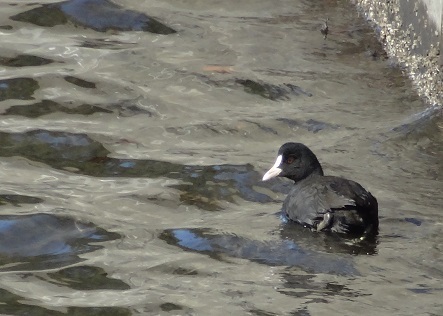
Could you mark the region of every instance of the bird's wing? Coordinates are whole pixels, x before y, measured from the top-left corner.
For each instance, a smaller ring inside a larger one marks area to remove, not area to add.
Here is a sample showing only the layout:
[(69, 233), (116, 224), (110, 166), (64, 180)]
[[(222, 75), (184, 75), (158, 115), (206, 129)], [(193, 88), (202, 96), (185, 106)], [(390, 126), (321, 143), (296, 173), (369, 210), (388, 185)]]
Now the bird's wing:
[[(285, 211), (290, 219), (307, 225), (316, 227), (323, 219), (325, 213), (330, 212), (339, 216), (347, 217), (352, 221), (359, 221), (357, 217), (358, 213), (367, 209), (369, 211), (376, 208), (376, 200), (372, 195), (357, 183), (349, 180), (335, 177), (327, 177), (329, 181), (325, 181), (316, 183), (311, 183), (311, 185), (300, 187), (295, 184), (294, 187), (288, 195), (283, 205), (283, 211)], [(345, 232), (350, 228), (346, 226), (346, 221), (342, 221), (336, 228), (337, 231)]]
[(328, 182), (329, 190), (328, 189), (325, 199), (330, 210), (333, 214), (334, 218), (334, 222), (330, 230), (337, 232), (345, 233), (367, 231), (378, 228), (378, 206), (377, 201), (370, 192), (366, 191), (361, 185), (353, 181), (335, 177)]
[[(371, 209), (376, 207), (376, 200), (371, 193), (364, 189), (361, 185), (356, 182), (349, 180), (341, 178), (335, 177), (330, 177), (332, 181), (328, 181), (328, 186), (331, 188), (328, 191), (328, 200), (330, 200), (330, 205), (331, 209), (345, 209), (350, 206), (354, 206), (359, 209)], [(340, 202), (343, 198), (348, 201), (347, 203), (342, 201)]]
[(283, 211), (285, 211), (289, 218), (295, 221), (312, 226), (316, 226), (318, 222), (322, 220), (325, 213), (337, 209), (345, 208), (346, 205), (351, 206), (355, 205), (355, 201), (347, 198), (330, 190), (326, 184), (319, 184), (317, 183), (310, 186), (305, 186), (301, 188), (296, 185), (294, 187), (288, 195), (283, 205)]

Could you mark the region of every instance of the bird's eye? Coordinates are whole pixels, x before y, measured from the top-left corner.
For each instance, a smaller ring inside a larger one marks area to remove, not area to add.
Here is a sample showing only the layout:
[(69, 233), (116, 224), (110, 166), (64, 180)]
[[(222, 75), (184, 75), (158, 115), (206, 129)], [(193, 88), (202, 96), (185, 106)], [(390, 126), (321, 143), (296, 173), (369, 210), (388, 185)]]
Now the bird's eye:
[(296, 159), (297, 158), (293, 156), (289, 156), (286, 161), (287, 164), (292, 164)]

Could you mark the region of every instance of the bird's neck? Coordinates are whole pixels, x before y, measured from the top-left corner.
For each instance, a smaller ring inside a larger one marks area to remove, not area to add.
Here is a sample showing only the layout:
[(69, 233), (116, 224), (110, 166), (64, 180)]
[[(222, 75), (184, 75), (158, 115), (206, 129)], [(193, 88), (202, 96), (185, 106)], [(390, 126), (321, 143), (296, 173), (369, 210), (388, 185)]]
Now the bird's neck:
[(313, 171), (311, 174), (312, 175), (317, 175), (324, 176), (324, 173), (322, 168), (320, 164), (318, 164), (318, 165)]
[(298, 178), (297, 180), (293, 179), (292, 179), (295, 183), (299, 183), (299, 182), (303, 181), (316, 177), (320, 176), (324, 176), (324, 174), (321, 166), (320, 164), (317, 166), (308, 173), (302, 178)]

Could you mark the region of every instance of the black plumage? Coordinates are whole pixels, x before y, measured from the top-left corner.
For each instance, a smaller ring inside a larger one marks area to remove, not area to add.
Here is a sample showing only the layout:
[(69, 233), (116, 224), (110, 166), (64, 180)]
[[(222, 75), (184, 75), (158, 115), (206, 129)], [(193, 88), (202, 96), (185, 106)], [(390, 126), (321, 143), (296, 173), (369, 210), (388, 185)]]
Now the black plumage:
[(283, 210), (288, 218), (316, 231), (329, 231), (346, 234), (359, 235), (376, 234), (378, 230), (378, 204), (376, 198), (359, 184), (351, 180), (333, 176), (324, 176), (323, 170), (315, 154), (307, 147), (300, 143), (286, 143), (279, 149), (276, 163), (263, 177), (264, 181), (277, 176), (289, 178), (294, 181), (294, 185), (283, 204)]

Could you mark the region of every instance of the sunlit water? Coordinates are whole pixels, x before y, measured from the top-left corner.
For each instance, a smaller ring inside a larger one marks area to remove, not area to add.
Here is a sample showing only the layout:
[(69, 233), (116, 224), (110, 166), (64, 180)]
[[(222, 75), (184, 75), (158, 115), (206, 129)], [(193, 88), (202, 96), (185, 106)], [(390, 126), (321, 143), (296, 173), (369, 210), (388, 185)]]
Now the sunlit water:
[[(398, 65), (386, 56), (366, 22), (347, 1), (118, 1), (120, 7), (101, 0), (73, 0), (63, 4), (12, 3), (0, 0), (0, 180), (0, 313), (11, 315), (155, 315), (330, 315), (373, 314), (392, 315), (443, 314), (442, 182), (443, 161), (442, 120), (418, 96)], [(278, 147), (287, 140), (306, 143), (318, 156), (328, 174), (344, 176), (360, 182), (378, 198), (380, 209), (380, 233), (375, 244), (357, 244), (324, 234), (316, 234), (282, 219), (278, 210), (291, 184), (286, 181), (260, 182), (262, 173), (273, 164)], [(328, 16), (330, 32), (325, 40), (319, 29)], [(93, 15), (101, 12), (115, 18), (109, 19)]]

